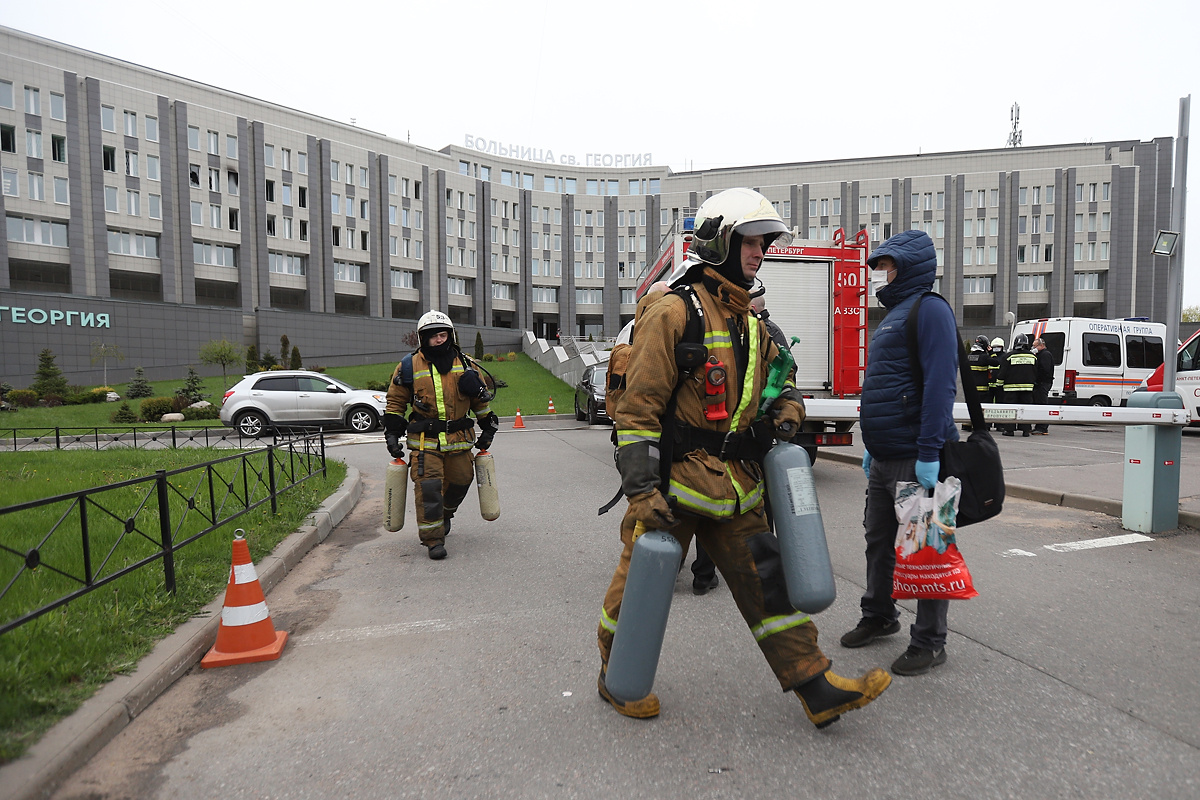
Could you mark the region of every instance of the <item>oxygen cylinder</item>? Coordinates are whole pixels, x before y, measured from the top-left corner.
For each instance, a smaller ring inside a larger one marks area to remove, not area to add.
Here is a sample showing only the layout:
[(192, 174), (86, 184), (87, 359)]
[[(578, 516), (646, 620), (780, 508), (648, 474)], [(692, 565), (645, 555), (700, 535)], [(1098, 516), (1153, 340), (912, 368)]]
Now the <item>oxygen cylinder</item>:
[(477, 452), (474, 461), (478, 496), (481, 515), (485, 520), (492, 521), (497, 519), (500, 514), (500, 508), (496, 480), (494, 456), (485, 450)]
[(403, 527), (405, 516), (408, 480), (408, 466), (403, 459), (397, 458), (388, 463), (386, 470), (385, 484), (384, 526), (387, 531), (398, 531)]
[(635, 539), (615, 635), (606, 672), (605, 683), (609, 692), (621, 702), (631, 702), (646, 697), (652, 689), (662, 645), (676, 579), (683, 555), (680, 543), (670, 534), (660, 530), (646, 532), (642, 523), (638, 521), (635, 531)]
[(782, 441), (769, 451), (763, 461), (767, 491), (780, 548), (789, 601), (795, 608), (806, 613), (817, 613), (829, 607), (835, 601), (836, 591), (829, 552), (815, 488), (811, 465), (804, 447)]

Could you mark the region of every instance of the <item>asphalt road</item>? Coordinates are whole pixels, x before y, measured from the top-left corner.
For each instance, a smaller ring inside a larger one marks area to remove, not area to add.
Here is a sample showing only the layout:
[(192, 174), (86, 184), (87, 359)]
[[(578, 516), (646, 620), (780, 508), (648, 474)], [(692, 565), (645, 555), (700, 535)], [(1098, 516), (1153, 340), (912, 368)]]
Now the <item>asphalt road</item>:
[[(704, 598), (691, 595), (687, 569), (679, 579), (655, 687), (664, 708), (657, 720), (637, 721), (619, 716), (595, 695), (599, 606), (619, 553), (618, 513), (595, 515), (617, 487), (608, 427), (576, 428), (557, 421), (549, 429), (503, 430), (495, 442), (503, 514), (490, 524), (477, 517), (471, 492), (448, 540), (449, 559), (431, 562), (417, 541), (411, 507), (405, 530), (391, 534), (381, 528), (384, 450), (379, 439), (330, 450), (361, 471), (365, 492), (353, 512), (268, 595), (274, 625), (292, 636), (276, 662), (188, 672), (59, 789), (57, 799), (146, 798), (652, 797), (981, 798), (1192, 798), (1200, 795), (1200, 640), (1195, 618), (1200, 602), (1200, 536), (1187, 529), (1120, 546), (1071, 549), (1060, 545), (1123, 535), (1118, 518), (1011, 498), (1000, 518), (963, 530), (959, 540), (981, 596), (951, 606), (948, 663), (926, 676), (896, 679), (881, 699), (820, 732), (808, 723), (795, 696), (781, 694), (723, 584)], [(864, 568), (861, 527), (864, 479), (858, 466), (821, 459), (814, 469), (840, 597), (818, 620), (822, 644), (843, 675), (889, 664), (907, 645), (906, 631), (860, 650), (844, 650), (836, 639), (856, 623)], [(1078, 480), (1094, 494), (1120, 496), (1108, 475), (1114, 431), (1056, 430), (1053, 436), (1001, 440), (1009, 473)], [(1196, 453), (1200, 439), (1185, 437), (1185, 465)], [(914, 602), (904, 601), (903, 624), (911, 622)]]

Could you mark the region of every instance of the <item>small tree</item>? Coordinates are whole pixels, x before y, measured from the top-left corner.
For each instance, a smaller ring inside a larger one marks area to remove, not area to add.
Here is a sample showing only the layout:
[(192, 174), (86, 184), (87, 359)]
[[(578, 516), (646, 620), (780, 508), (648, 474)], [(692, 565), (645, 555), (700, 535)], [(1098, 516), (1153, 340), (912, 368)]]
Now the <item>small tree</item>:
[(280, 337), (281, 349), (279, 359), (279, 364), (284, 365), (289, 364), (290, 354), (290, 344), (288, 336), (285, 334)]
[(293, 345), (291, 351), (290, 368), (298, 370), (303, 368), (303, 365), (298, 346)]
[(130, 407), (128, 403), (123, 401), (110, 418), (110, 422), (121, 424), (129, 424), (137, 422), (137, 417)]
[(278, 363), (273, 353), (268, 351), (264, 352), (260, 360), (260, 366), (264, 369), (270, 369), (276, 366)]
[(39, 363), (36, 373), (36, 378), (29, 388), (37, 393), (40, 397), (48, 394), (52, 394), (61, 396), (67, 393), (67, 381), (55, 362), (55, 355), (51, 349), (47, 348), (41, 351), (39, 355)]
[(153, 390), (149, 383), (144, 376), (144, 370), (142, 366), (138, 366), (135, 370), (135, 376), (128, 385), (126, 392), (127, 397), (131, 399), (138, 399), (153, 396)]
[(1181, 322), (1200, 322), (1200, 305), (1196, 305), (1194, 306), (1189, 306), (1182, 309), (1181, 318)]
[(187, 400), (189, 404), (199, 402), (206, 396), (202, 391), (203, 386), (202, 380), (191, 365), (189, 365), (188, 374), (185, 380), (184, 386), (176, 390), (176, 395)]
[(110, 358), (116, 359), (117, 362), (124, 361), (125, 357), (118, 345), (105, 343), (99, 340), (93, 340), (91, 346), (91, 362), (93, 365), (99, 361), (103, 363), (104, 386), (108, 387), (107, 374), (107, 363)]
[(201, 362), (207, 364), (218, 364), (222, 367), (223, 389), (227, 389), (227, 367), (242, 362), (246, 357), (244, 349), (241, 345), (236, 345), (223, 338), (210, 341), (199, 348), (199, 355)]
[(258, 351), (256, 345), (251, 344), (247, 349), (245, 366), (247, 374), (252, 374), (259, 371), (260, 367)]
[(484, 353), (484, 346), (481, 331), (477, 331), (474, 348), (474, 357), (478, 360), (482, 360)]

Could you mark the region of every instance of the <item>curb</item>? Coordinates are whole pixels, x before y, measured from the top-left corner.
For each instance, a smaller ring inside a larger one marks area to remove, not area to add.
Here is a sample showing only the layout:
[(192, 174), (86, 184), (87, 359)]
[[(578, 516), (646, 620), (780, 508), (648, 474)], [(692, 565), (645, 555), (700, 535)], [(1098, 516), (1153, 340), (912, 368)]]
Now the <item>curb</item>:
[[(0, 768), (0, 800), (31, 800), (50, 796), (61, 783), (89, 760), (178, 679), (200, 661), (215, 640), (224, 602), (224, 592), (155, 646), (151, 653), (143, 658), (131, 675), (119, 676), (102, 687), (78, 709), (53, 727), (19, 759)], [(255, 566), (264, 595), (280, 583), (311, 549), (325, 540), (334, 527), (353, 509), (363, 492), (359, 470), (348, 465), (345, 482), (307, 519), (311, 523), (300, 527)]]
[[(1080, 494), (1057, 492), (1038, 487), (1010, 484), (1006, 484), (1006, 496), (1047, 504), (1106, 514), (1118, 518), (1122, 518), (1122, 503), (1120, 499), (1103, 498)], [(859, 455), (819, 449), (817, 458), (858, 466), (863, 458)], [(1193, 528), (1200, 528), (1200, 513), (1181, 510), (1178, 513), (1178, 525)]]

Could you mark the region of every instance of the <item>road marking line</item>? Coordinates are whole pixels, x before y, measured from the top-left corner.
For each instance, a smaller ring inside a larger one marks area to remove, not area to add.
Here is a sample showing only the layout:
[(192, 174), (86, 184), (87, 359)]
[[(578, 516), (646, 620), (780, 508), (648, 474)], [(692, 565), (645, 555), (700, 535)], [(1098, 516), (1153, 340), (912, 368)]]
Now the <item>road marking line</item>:
[(1045, 545), (1044, 548), (1056, 552), (1066, 552), (1114, 546), (1142, 542), (1155, 541), (1150, 537), (1135, 533), (1088, 540), (1050, 545)]
[(1001, 557), (1027, 556), (1025, 557), (1036, 557), (1036, 553), (1029, 552), (1024, 550), (1014, 548), (1001, 553)]

